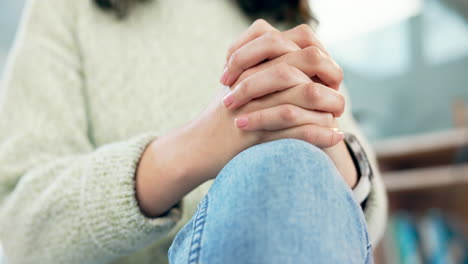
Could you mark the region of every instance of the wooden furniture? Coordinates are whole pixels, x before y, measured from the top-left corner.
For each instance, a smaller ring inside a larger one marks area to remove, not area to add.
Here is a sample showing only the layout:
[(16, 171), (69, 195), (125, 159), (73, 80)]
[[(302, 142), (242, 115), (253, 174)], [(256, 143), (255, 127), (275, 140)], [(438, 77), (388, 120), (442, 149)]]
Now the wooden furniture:
[[(387, 188), (389, 200), (389, 215), (399, 210), (406, 210), (415, 215), (419, 215), (431, 208), (439, 208), (450, 217), (461, 221), (464, 233), (468, 236), (468, 129), (455, 129), (453, 130), (386, 140), (375, 144), (374, 146), (382, 173), (383, 180)], [(375, 252), (376, 263), (383, 263), (382, 248), (378, 246)]]

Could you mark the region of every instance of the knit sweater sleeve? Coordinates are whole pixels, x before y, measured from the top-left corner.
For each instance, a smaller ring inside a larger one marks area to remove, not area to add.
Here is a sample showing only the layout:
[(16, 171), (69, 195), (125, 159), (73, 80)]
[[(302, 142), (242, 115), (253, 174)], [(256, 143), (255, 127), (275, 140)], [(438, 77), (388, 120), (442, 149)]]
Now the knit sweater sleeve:
[(349, 102), (349, 97), (346, 88), (342, 87), (341, 91), (348, 98), (346, 106), (345, 112), (340, 119), (340, 129), (345, 132), (349, 132), (356, 136), (360, 143), (363, 147), (365, 152), (371, 163), (371, 167), (373, 172), (373, 178), (371, 181), (371, 190), (364, 208), (364, 212), (368, 226), (368, 228), (371, 244), (375, 247), (377, 243), (383, 235), (385, 227), (387, 215), (387, 198), (385, 189), (381, 177), (377, 164), (375, 155), (371, 147), (361, 132), (354, 119), (351, 112), (351, 106)]
[(16, 43), (1, 84), (0, 93), (0, 237), (9, 263), (106, 263), (143, 247), (163, 237), (181, 220), (181, 210), (176, 207), (160, 218), (147, 218), (140, 212), (135, 195), (134, 175), (140, 157), (147, 144), (155, 138), (151, 133), (139, 135), (123, 141), (95, 147), (89, 135), (90, 127), (86, 109), (86, 101), (79, 53), (74, 34), (74, 20), (73, 5), (81, 1), (47, 0), (31, 0), (28, 4)]

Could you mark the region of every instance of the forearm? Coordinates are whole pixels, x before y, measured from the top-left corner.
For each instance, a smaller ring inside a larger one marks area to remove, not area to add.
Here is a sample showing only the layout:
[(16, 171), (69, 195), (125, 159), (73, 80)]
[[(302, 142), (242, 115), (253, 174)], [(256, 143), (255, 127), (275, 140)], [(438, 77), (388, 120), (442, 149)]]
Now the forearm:
[[(224, 165), (238, 153), (247, 147), (251, 139), (245, 137), (246, 140), (238, 140), (242, 131), (234, 128), (233, 117), (227, 118), (222, 116), (229, 112), (223, 107), (210, 107), (205, 113), (185, 126), (157, 139), (149, 144), (141, 158), (136, 175), (136, 181), (137, 197), (142, 211), (150, 216), (159, 216), (172, 207), (187, 194), (205, 181), (215, 178)], [(226, 119), (226, 123), (219, 121)], [(220, 105), (220, 100), (215, 103)]]
[(189, 155), (191, 142), (187, 140), (185, 127), (168, 135), (158, 138), (148, 145), (141, 158), (136, 175), (136, 186), (137, 196), (140, 207), (145, 214), (156, 217), (164, 213), (178, 202), (184, 196), (203, 182), (203, 178), (193, 174), (192, 158)]

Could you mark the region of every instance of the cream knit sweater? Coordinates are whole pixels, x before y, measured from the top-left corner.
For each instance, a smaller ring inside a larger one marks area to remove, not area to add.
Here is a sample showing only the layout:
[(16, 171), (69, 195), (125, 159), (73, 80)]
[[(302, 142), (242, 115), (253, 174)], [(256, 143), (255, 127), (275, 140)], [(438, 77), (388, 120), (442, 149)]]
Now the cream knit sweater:
[[(192, 216), (197, 204), (210, 186), (210, 181), (193, 191), (165, 216), (153, 219), (145, 217), (140, 211), (135, 198), (134, 173), (142, 151), (152, 139), (194, 118), (207, 104), (217, 89), (227, 47), (250, 23), (229, 0), (156, 0), (138, 6), (126, 20), (118, 21), (111, 15), (97, 9), (90, 0), (29, 0), (23, 22), (0, 89), (0, 239), (10, 263), (167, 263), (166, 252), (177, 230)], [(365, 212), (372, 240), (374, 244), (382, 234), (386, 209), (384, 190), (377, 174)], [(342, 130), (358, 133), (348, 112), (341, 122)]]

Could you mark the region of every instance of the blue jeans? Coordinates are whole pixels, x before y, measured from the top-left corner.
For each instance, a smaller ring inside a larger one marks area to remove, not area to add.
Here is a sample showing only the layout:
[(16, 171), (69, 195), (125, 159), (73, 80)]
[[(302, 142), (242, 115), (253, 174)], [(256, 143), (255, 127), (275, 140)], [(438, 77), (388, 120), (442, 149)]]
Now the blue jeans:
[(217, 177), (206, 196), (202, 199), (194, 216), (178, 233), (169, 250), (169, 260), (171, 264), (194, 264), (198, 263), (217, 264), (279, 263), (283, 264), (322, 263), (360, 263), (373, 263), (371, 246), (368, 237), (366, 225), (362, 210), (352, 196), (352, 192), (339, 174), (333, 163), (322, 150), (306, 142), (292, 139), (284, 139), (254, 146), (240, 153), (226, 165)]

